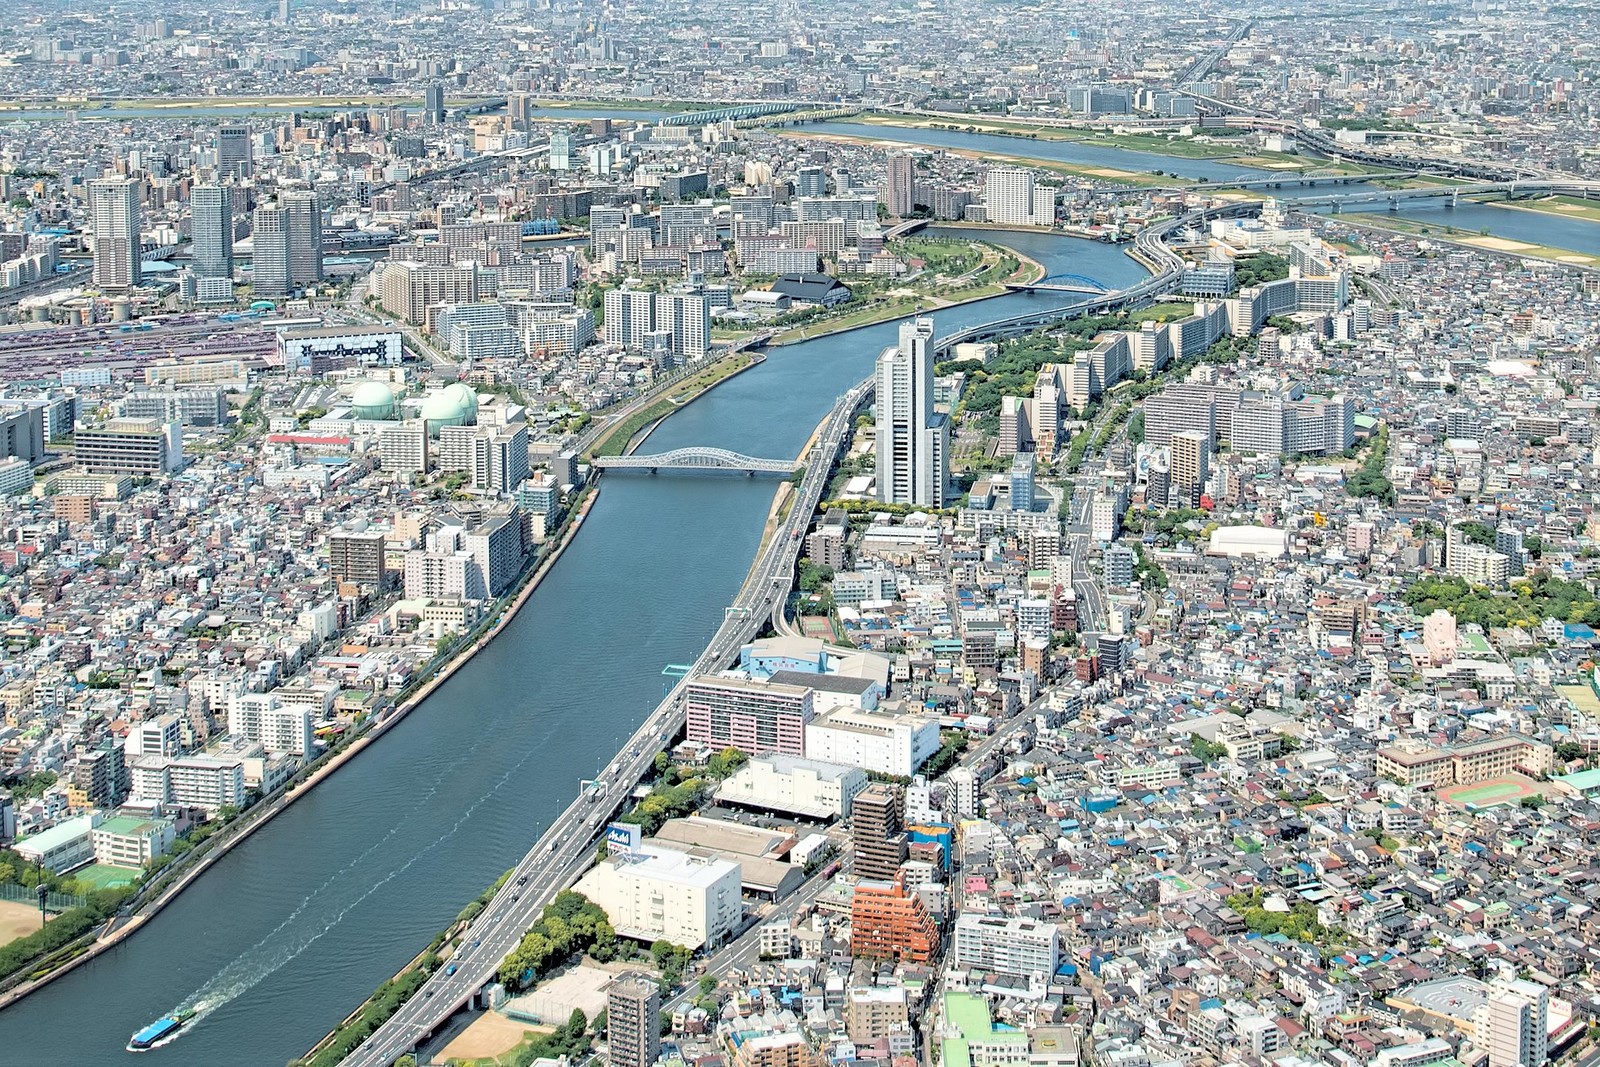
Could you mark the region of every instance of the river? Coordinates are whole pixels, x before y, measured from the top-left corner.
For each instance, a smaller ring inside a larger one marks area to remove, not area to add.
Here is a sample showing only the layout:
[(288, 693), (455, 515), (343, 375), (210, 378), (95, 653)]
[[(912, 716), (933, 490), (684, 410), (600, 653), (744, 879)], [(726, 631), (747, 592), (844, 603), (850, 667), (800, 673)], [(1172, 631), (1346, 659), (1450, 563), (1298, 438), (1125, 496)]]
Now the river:
[[(609, 476), (582, 530), (503, 634), (387, 735), (227, 855), (140, 933), (0, 1014), (7, 1067), (125, 1065), (129, 1033), (180, 1005), (199, 1005), (203, 1014), (179, 1039), (148, 1054), (155, 1067), (278, 1067), (307, 1048), (420, 949), (472, 898), (511, 864), (663, 695), (665, 664), (693, 661), (745, 577), (772, 499), (773, 482), (736, 477)], [(756, 455), (793, 456), (843, 390), (864, 376), (897, 327), (889, 323), (783, 348), (674, 415), (647, 442), (646, 452), (702, 443)], [(1120, 288), (1145, 275), (1119, 248), (1058, 236), (1009, 232), (995, 236), (1056, 271), (1083, 274)], [(1052, 297), (1013, 294), (934, 313), (939, 334), (1040, 306)]]
[[(825, 122), (798, 128), (806, 133), (866, 138), (916, 145), (1139, 172), (1161, 171), (1194, 181), (1223, 182), (1271, 176), (1277, 173), (1211, 160), (1186, 159), (1076, 141), (1054, 141), (960, 131), (895, 127), (849, 122)], [(1441, 237), (1446, 226), (1474, 235), (1482, 231), (1498, 237), (1600, 256), (1600, 223), (1468, 202), (1453, 209), (1443, 199), (1405, 203), (1392, 215), (1437, 227)], [(1359, 189), (1360, 185), (1327, 189), (1285, 188), (1271, 191), (1271, 195), (1290, 200)], [(1350, 206), (1349, 211), (1375, 215), (1391, 215), (1384, 200)], [(1250, 152), (1241, 144), (1240, 155)]]

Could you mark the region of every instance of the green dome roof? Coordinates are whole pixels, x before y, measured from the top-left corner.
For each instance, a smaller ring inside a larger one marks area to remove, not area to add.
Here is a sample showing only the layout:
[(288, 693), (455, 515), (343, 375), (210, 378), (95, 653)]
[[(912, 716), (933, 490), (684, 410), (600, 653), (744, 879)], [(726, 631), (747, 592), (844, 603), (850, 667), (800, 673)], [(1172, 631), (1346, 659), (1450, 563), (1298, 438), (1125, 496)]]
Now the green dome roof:
[(390, 387), (380, 382), (369, 381), (359, 384), (353, 394), (351, 404), (355, 416), (361, 419), (380, 420), (393, 418), (395, 403), (394, 395)]
[(430, 434), (435, 434), (440, 427), (468, 425), (475, 415), (475, 397), (470, 404), (461, 394), (459, 386), (451, 386), (428, 394), (422, 399), (419, 415), (427, 424)]
[(459, 401), (461, 408), (469, 417), (469, 421), (474, 421), (478, 410), (478, 402), (477, 395), (471, 387), (463, 383), (457, 382), (445, 388), (444, 392), (454, 397)]

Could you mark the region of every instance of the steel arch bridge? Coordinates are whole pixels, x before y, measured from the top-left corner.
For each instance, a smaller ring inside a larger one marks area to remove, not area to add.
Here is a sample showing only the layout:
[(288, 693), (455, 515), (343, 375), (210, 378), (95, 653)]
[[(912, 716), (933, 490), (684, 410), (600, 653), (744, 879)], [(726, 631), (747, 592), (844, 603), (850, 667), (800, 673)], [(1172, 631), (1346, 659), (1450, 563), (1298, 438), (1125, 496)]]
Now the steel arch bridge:
[(707, 447), (686, 447), (657, 454), (595, 457), (592, 464), (601, 470), (641, 470), (651, 473), (666, 469), (685, 470), (732, 470), (752, 474), (792, 475), (799, 467), (794, 460), (780, 460), (752, 457), (723, 449)]
[(1111, 288), (1098, 280), (1084, 275), (1072, 273), (1061, 273), (1052, 275), (1020, 287), (1031, 289), (1055, 289), (1059, 290), (1103, 294), (1111, 292)]

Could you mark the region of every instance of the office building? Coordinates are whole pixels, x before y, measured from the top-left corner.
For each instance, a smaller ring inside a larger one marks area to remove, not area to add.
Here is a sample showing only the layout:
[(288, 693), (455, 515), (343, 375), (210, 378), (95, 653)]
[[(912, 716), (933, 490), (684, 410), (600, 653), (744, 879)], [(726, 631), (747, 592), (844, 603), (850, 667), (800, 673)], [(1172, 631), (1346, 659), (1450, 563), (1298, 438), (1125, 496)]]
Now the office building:
[(1023, 979), (1053, 976), (1060, 961), (1059, 931), (1055, 924), (1028, 917), (1002, 917), (964, 913), (955, 922), (951, 965), (956, 968)]
[(263, 205), (255, 209), (252, 218), (251, 286), (254, 295), (260, 297), (279, 297), (291, 295), (294, 290), (290, 261), (290, 225), (288, 212), (279, 206)]
[(1019, 452), (1014, 455), (1009, 475), (1009, 506), (1012, 511), (1032, 512), (1035, 502), (1035, 488), (1036, 458), (1033, 452)]
[(90, 181), (88, 187), (90, 210), (95, 240), (93, 263), (93, 281), (98, 288), (109, 290), (120, 290), (137, 286), (142, 282), (140, 180), (133, 178), (104, 178)]
[(894, 877), (907, 854), (907, 838), (903, 830), (904, 797), (900, 787), (885, 783), (876, 783), (857, 793), (853, 800), (850, 827), (855, 858), (854, 871), (862, 878), (886, 881)]
[(827, 189), (827, 175), (825, 169), (819, 166), (806, 166), (798, 169), (795, 182), (795, 197), (822, 197), (826, 195)]
[(231, 279), (233, 271), (232, 214), (232, 199), (230, 190), (218, 185), (196, 185), (191, 192), (191, 235), (192, 241), (191, 264), (197, 279)]
[(686, 852), (645, 843), (632, 850), (613, 854), (589, 870), (574, 888), (604, 910), (617, 934), (649, 943), (663, 939), (692, 950), (721, 944), (737, 930), (742, 919), (740, 865), (699, 850)]
[(251, 133), (249, 125), (228, 123), (219, 126), (215, 135), (218, 177), (222, 180), (230, 179), (241, 180), (250, 177), (253, 167)]
[(890, 216), (906, 217), (914, 210), (914, 194), (915, 174), (914, 163), (910, 153), (892, 154), (888, 159), (884, 201)]
[[(938, 951), (939, 937), (934, 920), (920, 898), (906, 889), (903, 874), (898, 872), (889, 880), (875, 880), (864, 875), (857, 884), (851, 906), (850, 954), (857, 959), (889, 960), (911, 963), (928, 963)], [(858, 854), (857, 868), (859, 874), (861, 860)]]
[(369, 530), (335, 530), (328, 535), (329, 572), (336, 580), (380, 591), (385, 584), (385, 534)]
[(323, 263), (320, 202), (315, 190), (289, 190), (280, 195), (280, 202), (289, 215), (289, 258), (291, 283), (298, 289), (321, 281), (323, 277)]
[(719, 747), (732, 746), (751, 756), (773, 753), (802, 757), (806, 752), (806, 728), (813, 718), (813, 693), (809, 688), (734, 678), (702, 678), (690, 683), (684, 694), (688, 739)]
[(607, 1038), (610, 1064), (614, 1067), (653, 1067), (660, 1053), (660, 996), (657, 981), (641, 973), (619, 976), (607, 989)]
[(17, 405), (0, 402), (0, 457), (14, 457), (32, 465), (40, 462), (46, 457), (46, 443), (51, 437), (71, 435), (73, 422), (70, 418), (59, 421), (47, 417), (51, 411), (49, 405), (32, 403)]
[(181, 429), (177, 423), (162, 423), (153, 419), (115, 419), (101, 425), (81, 428), (75, 434), (75, 455), (79, 466), (84, 472), (141, 475), (168, 473), (181, 469), (183, 463)]
[(1486, 1052), (1488, 1067), (1541, 1067), (1548, 1059), (1549, 990), (1530, 980), (1517, 979), (1493, 984), (1486, 1002), (1476, 1009), (1473, 1018), (1476, 1044)]
[(933, 355), (934, 322), (930, 317), (900, 324), (898, 345), (884, 349), (878, 359), (876, 405), (877, 418), (876, 465), (877, 494), (879, 501), (938, 508), (944, 506), (949, 427), (946, 416), (933, 410)]
[(425, 111), (424, 118), (427, 123), (438, 125), (443, 124), (445, 120), (445, 105), (444, 86), (439, 83), (434, 83), (427, 86), (425, 90)]

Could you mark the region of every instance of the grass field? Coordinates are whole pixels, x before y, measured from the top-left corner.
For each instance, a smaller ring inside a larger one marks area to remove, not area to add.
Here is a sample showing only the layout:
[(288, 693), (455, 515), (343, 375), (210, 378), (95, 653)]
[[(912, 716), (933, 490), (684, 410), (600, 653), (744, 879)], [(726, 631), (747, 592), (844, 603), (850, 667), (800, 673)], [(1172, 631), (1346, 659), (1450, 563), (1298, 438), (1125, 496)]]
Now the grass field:
[(1495, 206), (1531, 211), (1568, 218), (1580, 219), (1593, 222), (1600, 222), (1600, 200), (1588, 199), (1563, 195), (1557, 195), (1534, 200), (1523, 200), (1512, 202), (1493, 200), (1485, 202)]
[(589, 452), (589, 456), (606, 456), (623, 454), (632, 438), (647, 426), (670, 414), (699, 394), (748, 366), (752, 357), (746, 352), (719, 360), (690, 377), (677, 383), (669, 392), (607, 431), (595, 444)]
[(1448, 226), (1431, 225), (1388, 215), (1356, 214), (1337, 217), (1344, 221), (1404, 233), (1511, 255), (1542, 259), (1578, 266), (1600, 266), (1600, 257), (1568, 249), (1522, 242), (1480, 234)]
[(1443, 788), (1437, 794), (1439, 800), (1444, 803), (1480, 809), (1520, 803), (1523, 799), (1542, 794), (1540, 787), (1530, 779), (1515, 774), (1485, 781)]
[(17, 938), (36, 932), (41, 928), (40, 914), (36, 905), (10, 901), (0, 901), (0, 944), (6, 944)]
[(91, 884), (96, 889), (116, 888), (131, 883), (141, 872), (135, 869), (99, 864), (93, 864), (72, 873), (75, 879)]

